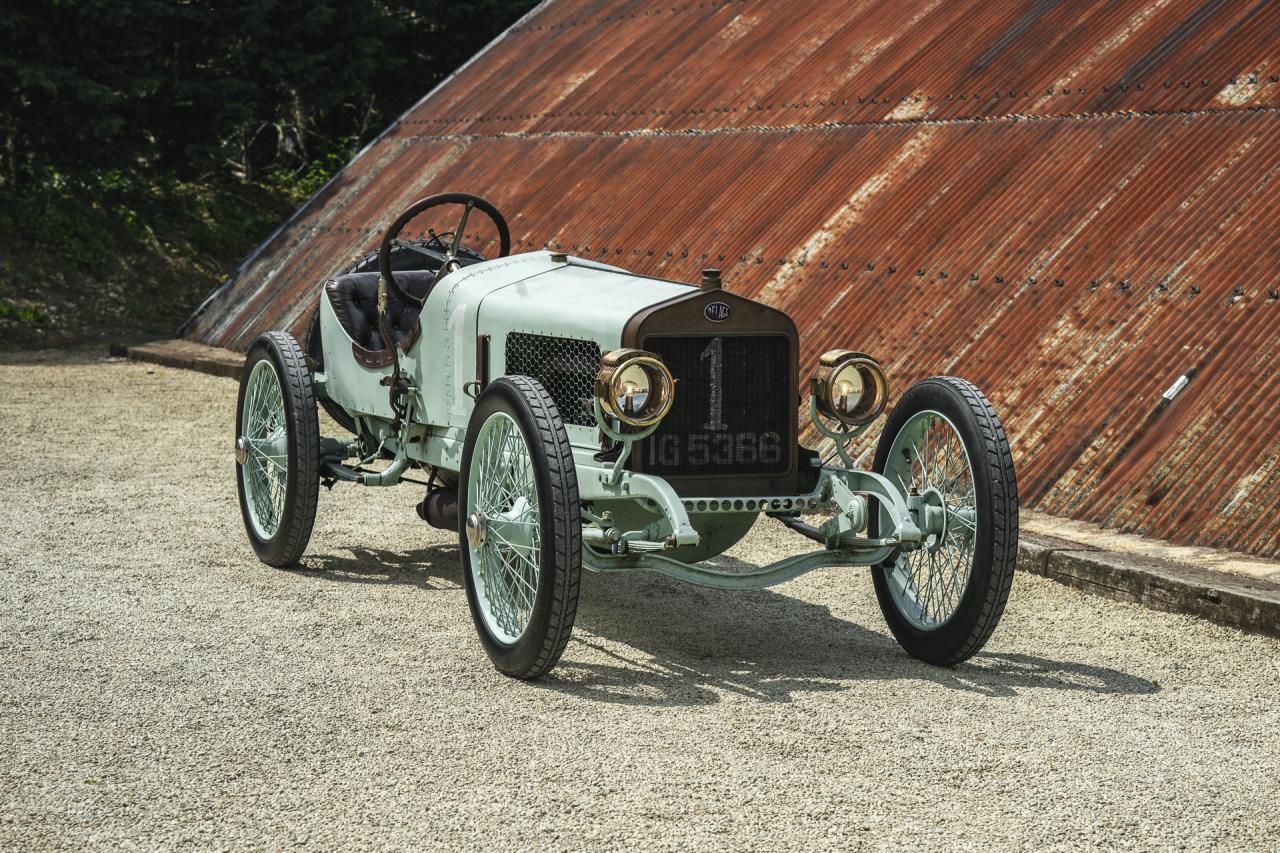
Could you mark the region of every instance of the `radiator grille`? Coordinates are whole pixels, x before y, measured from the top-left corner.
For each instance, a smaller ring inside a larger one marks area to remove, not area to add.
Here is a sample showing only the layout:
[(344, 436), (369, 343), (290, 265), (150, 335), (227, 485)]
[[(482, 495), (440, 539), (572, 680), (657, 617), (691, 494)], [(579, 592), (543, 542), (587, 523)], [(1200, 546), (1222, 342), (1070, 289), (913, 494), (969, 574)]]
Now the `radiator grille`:
[(593, 384), (600, 365), (601, 353), (598, 343), (588, 340), (511, 331), (506, 338), (506, 373), (531, 376), (541, 383), (553, 399), (565, 423), (582, 426), (595, 426), (592, 410)]
[(790, 340), (780, 335), (726, 336), (669, 337), (651, 336), (644, 341), (643, 347), (660, 355), (677, 381), (674, 405), (655, 433), (637, 446), (642, 471), (668, 476), (729, 475), (770, 475), (787, 473), (790, 463), (790, 448), (794, 441), (796, 416), (791, 386)]

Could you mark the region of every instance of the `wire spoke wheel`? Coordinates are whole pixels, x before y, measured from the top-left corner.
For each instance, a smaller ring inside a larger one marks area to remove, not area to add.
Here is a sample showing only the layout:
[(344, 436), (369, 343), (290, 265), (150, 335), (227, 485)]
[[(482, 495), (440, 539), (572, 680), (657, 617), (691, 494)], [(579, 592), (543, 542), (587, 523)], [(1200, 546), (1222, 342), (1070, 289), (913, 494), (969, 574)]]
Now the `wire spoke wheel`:
[(513, 374), (494, 381), (481, 394), (470, 419), (460, 475), (460, 543), (468, 600), (481, 642), (496, 667), (505, 674), (524, 679), (538, 678), (555, 666), (567, 644), (575, 618), (581, 568), (581, 514), (572, 449), (562, 420), (551, 397), (536, 379)]
[(918, 628), (930, 629), (946, 623), (958, 609), (972, 573), (978, 516), (972, 466), (956, 427), (945, 415), (935, 411), (923, 411), (913, 416), (897, 435), (888, 456), (885, 475), (907, 495), (920, 495), (925, 512), (933, 524), (926, 524), (924, 546), (900, 555), (888, 577), (890, 591), (905, 618)]
[(296, 562), (305, 548), (313, 526), (319, 487), (319, 437), (316, 407), (310, 377), (301, 348), (289, 334), (272, 331), (258, 338), (250, 348), (241, 381), (236, 420), (235, 454), (237, 465), (237, 486), (245, 529), (258, 557), (268, 565), (283, 566)]
[[(886, 421), (872, 466), (905, 496), (921, 533), (921, 542), (902, 545), (895, 556), (873, 569), (873, 579), (881, 609), (895, 638), (911, 656), (942, 665), (953, 665), (977, 653), (991, 636), (1004, 610), (1012, 583), (1017, 549), (1017, 491), (1011, 452), (1001, 424), (988, 399), (972, 384), (952, 377), (933, 377), (910, 387)], [(870, 515), (871, 536), (891, 531), (893, 522), (886, 506)]]
[(476, 534), (468, 539), (476, 575), (477, 596), (486, 624), (498, 639), (509, 644), (516, 642), (525, 632), (534, 609), (539, 581), (540, 526), (539, 499), (530, 452), (517, 424), (509, 415), (498, 411), (482, 425), (471, 473), (466, 510), (469, 532)]
[(277, 532), (283, 512), (288, 483), (288, 442), (284, 398), (276, 371), (269, 360), (261, 360), (255, 364), (250, 374), (241, 427), (241, 432), (248, 454), (240, 469), (248, 502), (249, 519), (258, 535), (264, 540), (272, 538)]

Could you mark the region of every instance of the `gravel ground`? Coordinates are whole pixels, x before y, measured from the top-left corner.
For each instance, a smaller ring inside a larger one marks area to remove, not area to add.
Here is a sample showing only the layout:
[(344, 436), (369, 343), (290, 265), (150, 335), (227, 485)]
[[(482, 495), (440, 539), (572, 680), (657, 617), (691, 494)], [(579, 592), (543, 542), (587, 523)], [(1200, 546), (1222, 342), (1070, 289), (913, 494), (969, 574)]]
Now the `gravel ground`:
[[(472, 632), (453, 539), (417, 521), (412, 488), (324, 493), (304, 570), (278, 571), (256, 562), (241, 530), (230, 457), (235, 385), (229, 380), (76, 354), (0, 359), (1, 417), (11, 460), (0, 515), (0, 848), (249, 847), (685, 848), (1210, 847), (1274, 849), (1280, 829), (1280, 643), (1187, 618), (1088, 597), (1036, 577), (1019, 576), (1003, 623), (985, 652), (957, 669), (937, 669), (906, 658), (887, 634), (868, 578), (854, 570), (826, 570), (766, 591), (722, 594), (647, 576), (587, 576), (574, 637), (557, 671), (537, 685), (507, 680), (493, 671)], [(800, 543), (765, 521), (735, 553), (752, 561), (783, 556)]]

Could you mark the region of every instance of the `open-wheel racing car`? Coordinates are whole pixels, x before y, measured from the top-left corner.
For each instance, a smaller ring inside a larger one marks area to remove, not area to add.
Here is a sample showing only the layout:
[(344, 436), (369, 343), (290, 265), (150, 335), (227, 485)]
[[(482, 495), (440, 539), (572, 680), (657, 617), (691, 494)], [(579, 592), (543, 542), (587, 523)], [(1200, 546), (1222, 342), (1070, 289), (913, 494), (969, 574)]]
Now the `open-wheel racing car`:
[[(886, 420), (870, 472), (853, 465), (849, 442), (882, 414), (890, 388), (875, 358), (843, 348), (822, 354), (807, 383), (807, 416), (834, 447), (828, 460), (798, 444), (799, 350), (796, 327), (787, 314), (722, 289), (718, 271), (706, 270), (699, 286), (657, 279), (548, 250), (510, 256), (509, 228), (495, 206), (477, 196), (451, 192), (415, 202), (388, 228), (378, 251), (322, 286), (306, 351), (287, 333), (259, 336), (248, 352), (239, 394), (235, 448), (239, 497), (248, 536), (261, 561), (279, 567), (297, 562), (309, 541), (320, 484), (426, 485), (417, 513), (429, 524), (457, 531), (467, 598), (482, 644), (499, 671), (520, 678), (538, 678), (560, 659), (574, 624), (582, 567), (599, 572), (650, 571), (714, 588), (768, 587), (820, 567), (867, 566), (889, 629), (910, 655), (944, 666), (959, 663), (983, 647), (1001, 617), (1012, 582), (1018, 529), (1015, 475), (1005, 433), (990, 403), (974, 385), (951, 377), (931, 377), (908, 388)], [(777, 520), (818, 547), (757, 569), (711, 560), (742, 539), (762, 513)], [(450, 206), (460, 218), (452, 231), (423, 230), (424, 239), (398, 239), (408, 222), (426, 213), (437, 219)], [(462, 243), (480, 215), (496, 230), (497, 256), (488, 260)], [(351, 435), (320, 437), (317, 401)]]

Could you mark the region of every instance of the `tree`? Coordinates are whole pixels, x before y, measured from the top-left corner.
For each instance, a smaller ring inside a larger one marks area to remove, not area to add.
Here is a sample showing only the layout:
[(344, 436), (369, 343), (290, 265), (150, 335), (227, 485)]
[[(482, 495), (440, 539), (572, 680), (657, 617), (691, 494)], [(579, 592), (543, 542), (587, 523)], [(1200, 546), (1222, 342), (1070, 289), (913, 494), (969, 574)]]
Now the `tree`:
[(0, 8), (0, 84), (10, 96), (0, 106), (5, 182), (22, 182), (51, 169), (70, 176), (109, 169), (140, 177), (161, 175), (193, 179), (229, 174), (252, 180), (264, 167), (301, 168), (316, 157), (350, 153), (533, 4), (533, 0), (480, 0), (450, 3), (414, 0), (48, 0)]

